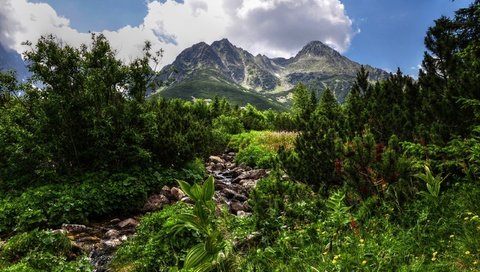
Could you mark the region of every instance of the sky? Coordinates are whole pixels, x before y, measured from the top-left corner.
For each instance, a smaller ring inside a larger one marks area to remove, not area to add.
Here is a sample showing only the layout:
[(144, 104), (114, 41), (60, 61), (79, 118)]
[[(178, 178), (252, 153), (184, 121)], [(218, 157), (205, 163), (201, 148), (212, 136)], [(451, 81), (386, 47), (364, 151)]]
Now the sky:
[(161, 66), (171, 63), (182, 50), (201, 41), (209, 43), (226, 37), (234, 44), (254, 54), (262, 54), (272, 57), (291, 57), (310, 41), (317, 40), (322, 41), (354, 61), (394, 72), (399, 66), (405, 74), (416, 76), (425, 50), (423, 42), (426, 31), (442, 15), (451, 17), (457, 9), (468, 6), (472, 0), (279, 0), (8, 0), (0, 0), (0, 44), (21, 53), (28, 49), (21, 43), (27, 40), (35, 42), (42, 34), (54, 34), (70, 45), (77, 46), (90, 41), (90, 32), (104, 33), (118, 53), (118, 57), (127, 62), (141, 55), (144, 41), (151, 41), (155, 50), (164, 49)]

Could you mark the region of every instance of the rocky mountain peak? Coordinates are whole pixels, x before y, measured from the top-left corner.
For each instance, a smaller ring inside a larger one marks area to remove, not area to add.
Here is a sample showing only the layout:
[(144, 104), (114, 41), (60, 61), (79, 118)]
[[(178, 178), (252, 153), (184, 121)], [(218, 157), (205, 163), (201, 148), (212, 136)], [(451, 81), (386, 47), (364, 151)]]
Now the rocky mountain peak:
[(336, 51), (327, 45), (319, 41), (312, 41), (305, 45), (302, 49), (296, 56), (297, 58), (303, 56), (336, 56), (341, 57), (341, 55)]

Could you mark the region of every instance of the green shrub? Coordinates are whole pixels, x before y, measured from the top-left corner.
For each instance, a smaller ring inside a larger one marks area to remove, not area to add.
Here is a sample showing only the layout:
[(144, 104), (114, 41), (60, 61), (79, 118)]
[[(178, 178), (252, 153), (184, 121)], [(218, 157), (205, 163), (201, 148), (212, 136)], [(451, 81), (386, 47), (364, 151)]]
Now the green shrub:
[(186, 229), (181, 229), (174, 234), (171, 230), (174, 225), (178, 224), (178, 220), (177, 215), (188, 211), (189, 207), (181, 202), (174, 205), (165, 207), (163, 210), (155, 213), (148, 214), (142, 218), (136, 236), (129, 240), (119, 248), (112, 262), (112, 268), (116, 271), (136, 271), (141, 272), (158, 271), (167, 271), (182, 266), (187, 250), (200, 242), (200, 237), (194, 233)]
[(0, 254), (0, 268), (4, 271), (33, 271), (37, 272), (42, 271), (92, 271), (91, 266), (86, 258), (73, 258), (74, 254), (71, 249), (71, 244), (69, 239), (64, 235), (60, 233), (54, 233), (50, 231), (43, 231), (35, 230), (28, 233), (22, 233), (14, 236), (8, 240), (6, 244), (1, 247)]
[(231, 116), (221, 115), (213, 120), (213, 128), (218, 130), (224, 133), (231, 134), (238, 134), (244, 131), (243, 124), (242, 125), (240, 118), (235, 116)]

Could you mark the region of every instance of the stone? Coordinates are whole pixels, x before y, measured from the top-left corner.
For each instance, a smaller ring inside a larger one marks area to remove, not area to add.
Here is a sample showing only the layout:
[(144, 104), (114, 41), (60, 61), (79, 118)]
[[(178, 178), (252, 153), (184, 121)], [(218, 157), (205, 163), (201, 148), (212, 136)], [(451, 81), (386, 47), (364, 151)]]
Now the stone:
[(250, 190), (256, 187), (257, 183), (257, 181), (252, 179), (244, 179), (246, 180), (242, 180), (238, 183), (247, 190)]
[(114, 229), (112, 229), (108, 230), (105, 234), (105, 237), (112, 238), (116, 238), (120, 236), (120, 232), (119, 231)]
[(129, 218), (124, 220), (119, 223), (118, 224), (119, 227), (123, 229), (126, 228), (132, 227), (134, 228), (138, 226), (139, 222), (136, 220), (132, 218)]
[(189, 204), (194, 204), (194, 202), (190, 197), (186, 196), (184, 197), (179, 201)]
[(239, 210), (241, 211), (237, 211), (237, 216), (242, 218), (246, 217), (251, 216), (251, 213), (250, 213), (243, 211)]
[(104, 242), (105, 245), (111, 247), (115, 248), (121, 245), (122, 243), (123, 242), (119, 239), (111, 239), (113, 240), (108, 240)]
[(174, 201), (180, 201), (184, 196), (185, 198), (185, 196), (184, 192), (180, 189), (176, 187), (172, 187), (170, 191), (172, 195)]
[(221, 171), (225, 169), (225, 165), (223, 164), (218, 163), (216, 164), (211, 167), (211, 171)]
[(222, 164), (226, 162), (221, 158), (218, 156), (210, 156), (209, 159), (209, 161), (214, 162), (216, 164)]
[(228, 188), (226, 188), (222, 190), (222, 194), (229, 199), (233, 199), (241, 201), (246, 201), (247, 199), (247, 197), (236, 192)]
[(120, 222), (122, 221), (118, 218), (115, 218), (109, 221), (110, 226), (111, 225), (116, 225)]
[(142, 209), (142, 211), (147, 212), (156, 211), (162, 208), (163, 205), (168, 204), (170, 203), (169, 199), (164, 195), (160, 194), (158, 195), (154, 195), (150, 196)]
[(76, 242), (81, 243), (96, 243), (100, 241), (100, 238), (93, 236), (85, 236), (87, 237), (83, 237), (76, 239)]
[(244, 206), (241, 202), (237, 201), (232, 201), (230, 204), (230, 211), (234, 214), (238, 214), (239, 211), (244, 211), (245, 207)]
[(265, 176), (267, 173), (265, 169), (256, 169), (254, 170), (246, 171), (238, 176), (231, 182), (236, 183), (237, 183), (241, 180), (246, 179), (252, 179), (257, 180)]
[(78, 233), (88, 231), (92, 229), (87, 227), (88, 226), (77, 224), (62, 224), (62, 229), (68, 231), (66, 232), (71, 232)]
[(126, 235), (122, 235), (120, 238), (121, 241), (124, 242), (128, 240), (128, 237)]

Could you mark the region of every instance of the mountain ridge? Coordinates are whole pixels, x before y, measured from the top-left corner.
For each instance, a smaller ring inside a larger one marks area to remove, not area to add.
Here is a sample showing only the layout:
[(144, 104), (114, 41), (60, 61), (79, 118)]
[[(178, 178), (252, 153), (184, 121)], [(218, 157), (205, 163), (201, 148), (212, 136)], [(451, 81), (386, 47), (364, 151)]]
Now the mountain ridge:
[[(312, 41), (307, 44), (294, 56), (290, 58), (272, 58), (259, 54), (255, 56), (249, 52), (232, 44), (228, 39), (221, 39), (209, 45), (204, 42), (197, 43), (181, 52), (173, 62), (162, 69), (159, 74), (159, 80), (172, 83), (168, 86), (162, 88), (158, 91), (161, 96), (164, 91), (174, 88), (179, 92), (191, 90), (195, 80), (201, 80), (204, 86), (207, 81), (216, 82), (220, 81), (243, 92), (247, 95), (252, 93), (259, 94), (272, 102), (288, 105), (291, 101), (291, 91), (296, 84), (303, 83), (319, 94), (327, 87), (331, 89), (339, 102), (344, 101), (361, 65), (349, 59), (327, 45), (319, 41)], [(370, 73), (370, 80), (375, 81), (386, 78), (388, 73), (380, 69), (365, 65), (366, 70)], [(179, 86), (186, 82), (190, 82), (188, 90), (183, 90)], [(213, 98), (207, 95), (199, 98)], [(185, 94), (179, 94), (178, 97), (185, 97)], [(211, 96), (217, 95), (212, 91)], [(170, 97), (174, 95), (170, 91)]]

